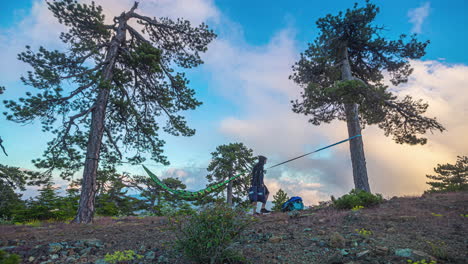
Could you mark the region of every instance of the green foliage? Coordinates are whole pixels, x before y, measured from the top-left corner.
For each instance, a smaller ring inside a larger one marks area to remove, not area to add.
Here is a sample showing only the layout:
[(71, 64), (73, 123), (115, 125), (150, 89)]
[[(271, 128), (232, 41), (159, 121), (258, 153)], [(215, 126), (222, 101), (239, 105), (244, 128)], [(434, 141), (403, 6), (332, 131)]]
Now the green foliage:
[[(33, 161), (37, 167), (46, 169), (49, 174), (55, 169), (60, 170), (62, 177), (67, 179), (82, 168), (86, 155), (92, 156), (98, 153), (86, 153), (91, 129), (91, 119), (106, 125), (103, 129), (97, 132), (102, 137), (99, 157), (101, 169), (115, 166), (125, 159), (133, 164), (143, 162), (147, 152), (154, 161), (169, 164), (163, 153), (164, 140), (160, 136), (161, 130), (171, 135), (192, 136), (196, 130), (189, 128), (181, 112), (195, 109), (202, 104), (195, 97), (195, 90), (191, 88), (183, 70), (196, 67), (203, 63), (200, 54), (206, 51), (208, 45), (216, 36), (205, 23), (194, 27), (188, 20), (150, 17), (138, 14), (138, 2), (129, 10), (122, 10), (119, 16), (106, 20), (103, 8), (93, 2), (88, 4), (73, 0), (47, 1), (48, 8), (56, 19), (68, 29), (60, 35), (64, 50), (50, 50), (42, 46), (36, 51), (27, 45), (25, 50), (17, 58), (32, 68), (20, 80), (30, 89), (21, 99), (4, 101), (6, 118), (16, 123), (30, 123), (35, 120), (40, 120), (44, 132), (52, 133), (55, 137), (49, 142), (42, 158)], [(99, 109), (106, 109), (101, 119), (93, 114)], [(124, 145), (127, 152), (120, 151)], [(5, 91), (2, 85), (0, 93)], [(141, 27), (134, 28), (135, 23)]]
[(434, 242), (428, 241), (425, 242), (430, 246), (431, 250), (431, 255), (439, 259), (448, 259), (448, 257), (447, 246), (445, 242), (441, 241), (436, 241)]
[[(246, 171), (250, 171), (255, 162), (255, 158), (253, 155), (253, 150), (247, 147), (242, 143), (232, 143), (225, 145), (221, 145), (216, 148), (216, 151), (211, 153), (212, 159), (208, 167), (209, 174), (207, 176), (208, 182), (212, 184), (227, 180), (228, 179), (233, 176)], [(232, 188), (232, 199), (233, 203), (240, 203), (244, 201), (247, 196), (250, 185), (251, 177), (246, 175), (246, 176), (238, 178), (230, 183), (226, 188)]]
[(426, 183), (432, 187), (427, 192), (445, 192), (464, 191), (468, 191), (468, 156), (458, 156), (457, 162), (454, 164), (438, 164), (434, 170), (438, 175), (426, 175), (426, 177), (434, 181), (432, 181)]
[(6, 252), (2, 250), (0, 250), (0, 263), (3, 264), (17, 264), (21, 263), (21, 260), (19, 256), (15, 254), (11, 254)]
[(356, 212), (364, 208), (364, 206), (356, 206), (351, 209), (351, 210), (355, 212)]
[[(367, 125), (376, 124), (383, 130), (386, 136), (392, 135), (394, 140), (398, 143), (417, 144), (425, 144), (428, 140), (419, 136), (429, 131), (442, 131), (446, 129), (436, 119), (423, 116), (428, 108), (428, 104), (408, 96), (400, 99), (388, 89), (384, 82), (384, 71), (389, 73), (391, 84), (396, 85), (407, 82), (412, 70), (410, 63), (410, 59), (418, 59), (425, 55), (425, 50), (430, 41), (419, 42), (415, 35), (410, 36), (402, 35), (396, 40), (389, 40), (382, 34), (383, 27), (373, 23), (380, 9), (375, 5), (367, 1), (364, 6), (355, 5), (344, 12), (340, 12), (336, 15), (329, 14), (315, 21), (320, 34), (316, 38), (300, 56), (300, 60), (293, 66), (293, 74), (289, 77), (303, 89), (300, 99), (293, 101), (293, 111), (310, 117), (309, 122), (315, 125), (319, 125), (323, 122), (328, 123), (336, 119), (341, 120), (347, 120), (344, 104), (358, 104), (359, 118), (363, 126)], [(343, 81), (341, 68), (345, 62), (349, 62), (352, 80)]]
[[(138, 190), (141, 196), (144, 200), (138, 204), (139, 208), (140, 209), (148, 211), (153, 215), (164, 215), (168, 212), (163, 212), (164, 210), (168, 210), (172, 211), (168, 214), (172, 214), (175, 209), (179, 207), (183, 207), (187, 209), (185, 202), (177, 198), (177, 197), (163, 189), (160, 185), (156, 183), (150, 178), (146, 176), (132, 176), (132, 180), (130, 186), (131, 187)], [(171, 177), (162, 179), (162, 182), (172, 189), (177, 190), (185, 190), (186, 186), (180, 179)]]
[(363, 228), (359, 229), (355, 229), (356, 232), (358, 232), (358, 234), (364, 237), (367, 237), (373, 234), (373, 232), (369, 230), (367, 230)]
[(436, 264), (438, 263), (434, 260), (429, 260), (431, 261), (427, 260), (427, 261), (424, 259), (418, 261), (414, 261), (410, 259), (409, 260), (408, 258), (407, 263), (412, 264)]
[(137, 259), (141, 259), (144, 257), (143, 256), (136, 253), (135, 251), (131, 250), (126, 250), (122, 251), (115, 251), (115, 252), (111, 254), (107, 253), (105, 256), (104, 260), (109, 263), (113, 264), (115, 263), (131, 261)]
[(333, 196), (332, 198), (333, 204), (336, 208), (343, 209), (350, 209), (361, 206), (366, 207), (372, 206), (380, 203), (384, 200), (381, 194), (377, 194), (375, 195), (365, 191), (357, 189), (353, 189), (349, 194), (346, 194), (336, 200)]
[(242, 231), (248, 226), (250, 219), (244, 212), (237, 209), (233, 209), (223, 204), (218, 204), (208, 207), (193, 215), (187, 220), (180, 218), (176, 218), (174, 228), (177, 235), (176, 247), (181, 250), (187, 259), (201, 263), (228, 263), (240, 261), (244, 258), (237, 252), (232, 249), (232, 244), (239, 238)]
[(285, 202), (289, 200), (289, 198), (285, 192), (281, 189), (280, 188), (274, 196), (273, 194), (273, 202), (271, 202), (275, 205), (272, 208), (273, 211), (281, 211), (282, 207), (282, 206)]

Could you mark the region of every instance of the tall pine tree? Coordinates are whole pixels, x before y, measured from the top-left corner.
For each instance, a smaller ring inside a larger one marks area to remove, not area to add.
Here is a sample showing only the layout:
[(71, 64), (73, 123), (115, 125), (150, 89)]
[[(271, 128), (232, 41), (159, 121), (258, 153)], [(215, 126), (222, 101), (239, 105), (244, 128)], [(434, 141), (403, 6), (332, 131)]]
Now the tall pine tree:
[[(299, 61), (293, 66), (294, 74), (289, 77), (303, 88), (300, 100), (293, 101), (293, 112), (310, 116), (309, 122), (316, 126), (324, 122), (328, 123), (335, 119), (346, 121), (349, 137), (361, 134), (361, 129), (366, 125), (375, 125), (384, 130), (386, 136), (392, 135), (396, 143), (425, 144), (428, 139), (419, 137), (428, 131), (443, 131), (444, 127), (435, 119), (423, 116), (429, 105), (408, 95), (401, 99), (391, 92), (384, 83), (384, 71), (388, 72), (393, 85), (405, 83), (412, 72), (410, 60), (421, 58), (425, 53), (425, 49), (429, 42), (419, 42), (414, 35), (408, 37), (402, 34), (398, 40), (389, 40), (382, 36), (383, 27), (377, 26), (373, 22), (380, 9), (368, 1), (364, 7), (355, 6), (335, 16), (330, 14), (317, 20), (316, 24), (321, 33), (301, 56)], [(350, 149), (355, 187), (370, 192), (362, 137), (357, 137), (350, 141)]]
[(136, 1), (131, 9), (113, 18), (113, 24), (106, 24), (102, 7), (79, 3), (75, 0), (58, 0), (47, 3), (50, 10), (60, 23), (68, 27), (69, 31), (61, 34), (60, 39), (68, 46), (65, 51), (51, 50), (41, 47), (35, 53), (30, 47), (18, 57), (33, 68), (22, 79), (23, 83), (36, 89), (38, 94), (28, 93), (17, 101), (6, 101), (5, 106), (11, 111), (6, 113), (7, 119), (21, 123), (27, 123), (39, 118), (43, 125), (43, 130), (54, 134), (55, 138), (49, 142), (43, 158), (34, 161), (39, 168), (60, 169), (65, 179), (84, 166), (83, 182), (78, 211), (74, 221), (78, 223), (89, 223), (93, 220), (96, 189), (96, 173), (100, 165), (111, 167), (125, 158), (121, 146), (131, 155), (126, 158), (134, 164), (144, 161), (143, 154), (149, 152), (154, 161), (168, 164), (162, 148), (165, 142), (158, 137), (162, 121), (167, 121), (162, 130), (173, 135), (191, 136), (196, 132), (188, 127), (180, 111), (194, 109), (202, 103), (194, 98), (195, 91), (187, 86), (188, 82), (183, 73), (173, 69), (193, 68), (202, 63), (199, 53), (204, 51), (216, 35), (204, 24), (192, 28), (189, 21), (179, 19), (175, 21), (168, 18), (153, 18), (141, 15), (136, 12), (138, 5)]

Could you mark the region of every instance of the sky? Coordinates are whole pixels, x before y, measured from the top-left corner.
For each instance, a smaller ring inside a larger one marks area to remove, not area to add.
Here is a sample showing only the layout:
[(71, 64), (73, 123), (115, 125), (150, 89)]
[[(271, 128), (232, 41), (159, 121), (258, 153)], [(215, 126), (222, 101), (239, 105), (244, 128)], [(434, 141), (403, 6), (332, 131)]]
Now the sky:
[[(206, 168), (210, 161), (211, 154), (219, 145), (240, 142), (253, 149), (255, 154), (267, 156), (271, 165), (347, 138), (346, 123), (337, 121), (319, 126), (310, 125), (305, 116), (293, 113), (290, 101), (299, 98), (301, 89), (288, 78), (292, 66), (318, 33), (315, 21), (329, 13), (335, 14), (352, 6), (353, 1), (315, 1), (297, 0), (286, 3), (282, 1), (210, 0), (141, 0), (138, 12), (150, 16), (188, 19), (195, 25), (205, 22), (218, 36), (208, 47), (208, 51), (202, 55), (204, 65), (186, 71), (190, 84), (203, 105), (195, 110), (183, 113), (191, 127), (196, 129), (196, 135), (189, 137), (162, 136), (166, 142), (164, 150), (172, 166), (166, 167), (147, 161), (148, 167), (162, 177), (179, 177), (192, 190), (205, 187)], [(458, 155), (467, 155), (468, 111), (468, 55), (466, 51), (468, 18), (465, 14), (468, 4), (466, 0), (436, 1), (381, 1), (373, 0), (381, 9), (375, 23), (385, 26), (384, 36), (394, 39), (401, 34), (418, 34), (419, 40), (431, 40), (423, 59), (411, 61), (414, 72), (407, 83), (391, 89), (399, 96), (411, 95), (430, 103), (426, 116), (435, 117), (448, 129), (443, 133), (428, 134), (428, 144), (421, 146), (398, 145), (375, 126), (366, 127), (362, 133), (371, 190), (387, 197), (420, 194), (428, 188), (425, 174), (431, 174), (438, 163), (454, 163)], [(4, 3), (0, 12), (0, 85), (6, 86), (6, 93), (0, 96), (0, 100), (20, 98), (28, 89), (19, 80), (29, 67), (16, 59), (25, 46), (64, 49), (57, 36), (66, 29), (59, 24), (47, 9), (44, 0), (17, 0)], [(266, 183), (273, 194), (280, 188), (292, 196), (302, 196), (306, 205), (329, 199), (330, 195), (340, 196), (354, 187), (348, 142), (332, 148), (267, 171)], [(0, 115), (0, 133), (9, 156), (0, 155), (0, 164), (30, 169), (35, 169), (30, 161), (42, 155), (50, 135), (42, 132), (40, 122), (21, 124), (9, 122)], [(133, 6), (131, 0), (96, 0), (103, 8), (108, 20)], [(118, 170), (144, 175), (142, 167), (125, 165)], [(54, 178), (58, 186), (67, 185), (62, 179)], [(34, 194), (34, 189), (30, 189), (28, 195)], [(0, 112), (5, 112), (1, 103)]]

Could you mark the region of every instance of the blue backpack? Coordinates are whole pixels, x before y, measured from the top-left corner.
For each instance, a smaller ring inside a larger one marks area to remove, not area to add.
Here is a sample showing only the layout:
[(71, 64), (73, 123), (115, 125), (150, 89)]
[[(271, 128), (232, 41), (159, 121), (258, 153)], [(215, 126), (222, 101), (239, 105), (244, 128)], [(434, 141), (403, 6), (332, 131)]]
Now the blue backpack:
[(301, 197), (291, 197), (289, 200), (282, 205), (282, 212), (299, 210), (303, 210), (304, 208), (303, 202)]

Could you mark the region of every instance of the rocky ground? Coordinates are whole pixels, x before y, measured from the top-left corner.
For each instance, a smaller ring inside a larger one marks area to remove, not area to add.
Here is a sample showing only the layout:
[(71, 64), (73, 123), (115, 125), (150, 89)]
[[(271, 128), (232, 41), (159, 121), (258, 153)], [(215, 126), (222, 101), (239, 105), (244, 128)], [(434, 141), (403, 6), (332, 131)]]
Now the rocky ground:
[[(434, 194), (419, 197), (393, 198), (374, 208), (362, 209), (356, 212), (329, 208), (313, 208), (296, 214), (276, 213), (262, 216), (244, 232), (240, 241), (235, 245), (251, 263), (345, 263), (349, 264), (366, 263), (386, 263), (421, 263), (422, 259), (428, 263), (432, 260), (438, 263), (468, 263), (468, 192), (462, 193)], [(171, 230), (169, 220), (164, 217), (129, 217), (116, 219), (106, 217), (97, 219), (93, 225), (78, 225), (62, 223), (44, 223), (34, 226), (0, 225), (0, 249), (20, 255), (24, 263), (105, 263), (104, 254), (131, 249), (141, 257), (132, 263), (192, 263), (183, 258), (172, 246), (175, 236)]]

